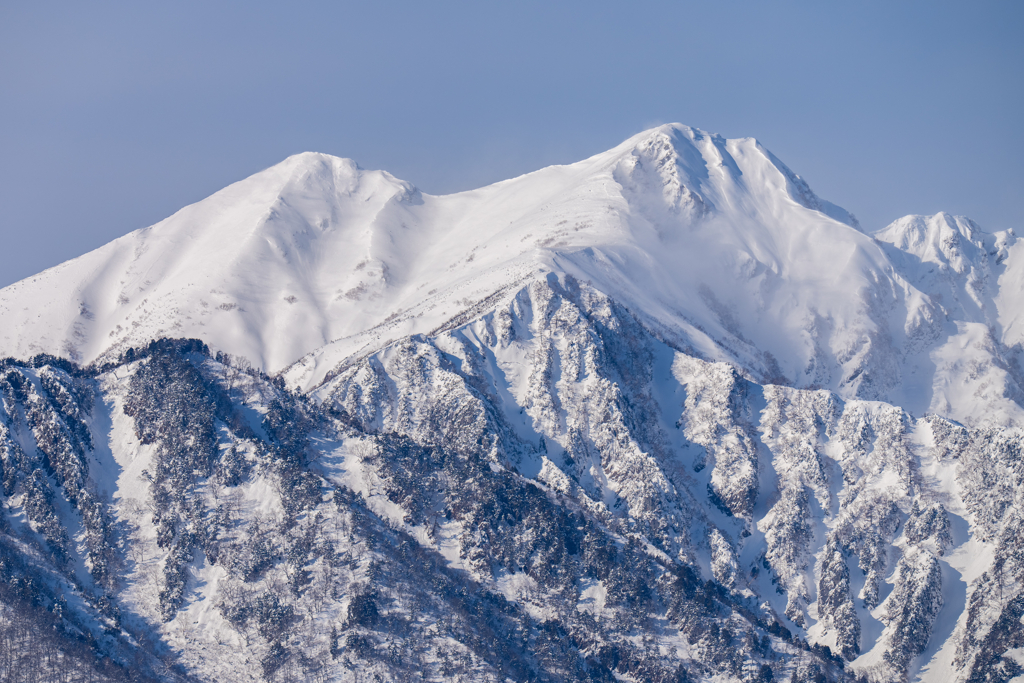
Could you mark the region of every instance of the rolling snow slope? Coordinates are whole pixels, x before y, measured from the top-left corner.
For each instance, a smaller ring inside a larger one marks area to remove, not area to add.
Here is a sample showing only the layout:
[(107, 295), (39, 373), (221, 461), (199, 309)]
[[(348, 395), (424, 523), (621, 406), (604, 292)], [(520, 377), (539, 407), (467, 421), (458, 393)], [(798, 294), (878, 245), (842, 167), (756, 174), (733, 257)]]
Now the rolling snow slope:
[[(890, 400), (917, 414), (936, 412), (968, 422), (1016, 423), (1021, 419), (1018, 357), (1024, 332), (1018, 319), (1024, 257), (1013, 234), (985, 235), (969, 221), (944, 216), (903, 219), (873, 238), (861, 231), (852, 215), (816, 197), (804, 182), (753, 139), (728, 140), (683, 126), (669, 124), (635, 136), (613, 149), (573, 165), (552, 167), (490, 186), (449, 196), (429, 196), (383, 172), (365, 171), (346, 159), (302, 153), (234, 185), (148, 229), (138, 231), (74, 260), (0, 291), (0, 353), (23, 358), (44, 351), (87, 362), (161, 336), (196, 337), (273, 373), (287, 368), (288, 381), (308, 390), (335, 368), (407, 335), (422, 334), (485, 312), (529, 281), (567, 272), (617, 299), (665, 339), (702, 357), (732, 362), (755, 380), (834, 390), (843, 397)], [(951, 262), (943, 247), (955, 233), (962, 245)], [(949, 356), (965, 350), (972, 357), (968, 367)]]

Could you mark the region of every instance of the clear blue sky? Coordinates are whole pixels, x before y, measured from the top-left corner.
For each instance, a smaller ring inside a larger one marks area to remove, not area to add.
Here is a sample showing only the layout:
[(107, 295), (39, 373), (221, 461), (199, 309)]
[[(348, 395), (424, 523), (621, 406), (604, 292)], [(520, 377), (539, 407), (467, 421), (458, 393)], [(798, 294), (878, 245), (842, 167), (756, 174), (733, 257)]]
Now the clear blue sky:
[(878, 228), (903, 214), (945, 211), (971, 216), (989, 231), (1024, 225), (1024, 2), (914, 0), (849, 2), (740, 0), (643, 2), (225, 2), (7, 2), (0, 8), (0, 287), (166, 217), (179, 208), (299, 151), (314, 150), (354, 158), (365, 168), (383, 168), (433, 194), (468, 189), (549, 165), (583, 159), (657, 123), (678, 121), (730, 137), (756, 136), (824, 197), (853, 211), (867, 228)]

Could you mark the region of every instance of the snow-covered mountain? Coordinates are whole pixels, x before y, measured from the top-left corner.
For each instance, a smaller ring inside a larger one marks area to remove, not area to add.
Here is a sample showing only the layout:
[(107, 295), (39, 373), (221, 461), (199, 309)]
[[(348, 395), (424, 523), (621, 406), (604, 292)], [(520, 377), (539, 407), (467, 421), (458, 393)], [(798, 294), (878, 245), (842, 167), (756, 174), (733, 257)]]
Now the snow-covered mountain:
[(753, 139), (731, 140), (671, 124), (645, 132), (596, 157), (454, 195), (432, 197), (393, 177), (325, 154), (298, 154), (168, 218), (0, 292), (0, 390), (0, 452), (6, 505), (0, 527), (0, 579), (36, 588), (0, 591), (9, 613), (38, 613), (119, 665), (157, 678), (407, 680), (414, 670), (430, 680), (849, 680), (1008, 680), (1024, 671), (1024, 546), (1021, 541), (1024, 427), (1024, 249), (1011, 231), (991, 235), (964, 217), (912, 215), (869, 235), (848, 212), (817, 197), (803, 181)]
[(573, 165), (553, 167), (470, 192), (438, 197), (427, 195), (383, 172), (365, 171), (350, 161), (313, 153), (297, 155), (147, 228), (0, 291), (0, 353), (21, 358), (44, 352), (87, 362), (161, 336), (195, 337), (274, 374), (283, 370), (293, 384), (308, 390), (336, 366), (409, 335), (423, 334), (494, 309), (530, 282), (567, 273), (616, 299), (670, 344), (704, 358), (731, 362), (753, 379), (805, 388), (827, 388), (844, 397), (893, 401), (919, 415), (934, 411), (971, 423), (1015, 424), (1021, 419), (1018, 357), (1024, 332), (1021, 322), (1024, 249), (1010, 232), (989, 236), (968, 220), (946, 216), (904, 218), (872, 237), (862, 232), (850, 214), (816, 197), (803, 181), (753, 139), (727, 140), (687, 127), (669, 124), (643, 133), (604, 153)]

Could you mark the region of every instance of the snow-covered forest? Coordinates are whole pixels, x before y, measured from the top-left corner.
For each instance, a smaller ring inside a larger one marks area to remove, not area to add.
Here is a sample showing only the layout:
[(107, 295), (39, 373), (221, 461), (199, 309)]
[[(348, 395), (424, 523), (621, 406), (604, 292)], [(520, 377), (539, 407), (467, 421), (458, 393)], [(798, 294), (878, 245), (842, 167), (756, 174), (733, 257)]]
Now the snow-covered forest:
[(389, 175), (319, 154), (294, 157), (148, 228), (0, 292), (0, 481), (0, 681), (923, 681), (1008, 681), (1024, 673), (1024, 490), (1020, 302), (1024, 255), (1013, 231), (990, 235), (966, 218), (908, 217), (871, 236), (753, 140), (725, 140), (684, 126), (663, 126), (591, 159), (448, 197), (430, 197)]

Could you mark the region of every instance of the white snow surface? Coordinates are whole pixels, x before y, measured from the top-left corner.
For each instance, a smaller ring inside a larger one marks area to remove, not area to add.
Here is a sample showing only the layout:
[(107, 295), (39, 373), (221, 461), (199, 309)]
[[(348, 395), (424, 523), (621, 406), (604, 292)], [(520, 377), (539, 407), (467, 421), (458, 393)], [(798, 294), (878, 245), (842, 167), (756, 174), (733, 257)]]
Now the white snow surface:
[(621, 303), (671, 345), (703, 358), (730, 362), (755, 381), (834, 390), (840, 397), (890, 401), (918, 416), (932, 411), (971, 424), (1024, 424), (1017, 357), (1024, 341), (1024, 250), (1011, 230), (990, 236), (967, 219), (952, 216), (906, 217), (871, 237), (847, 211), (817, 197), (803, 181), (753, 138), (729, 140), (678, 123), (640, 133), (608, 151), (571, 165), (555, 166), (482, 188), (446, 196), (430, 196), (385, 172), (363, 170), (353, 161), (315, 153), (302, 153), (226, 188), (151, 227), (131, 233), (87, 254), (0, 290), (0, 356), (28, 357), (43, 351), (88, 362), (159, 337), (195, 337), (272, 373), (283, 372), (293, 386), (309, 391), (335, 369), (407, 336), (447, 329), (490, 312), (532, 280), (569, 273)]

